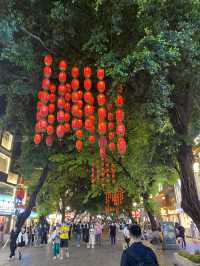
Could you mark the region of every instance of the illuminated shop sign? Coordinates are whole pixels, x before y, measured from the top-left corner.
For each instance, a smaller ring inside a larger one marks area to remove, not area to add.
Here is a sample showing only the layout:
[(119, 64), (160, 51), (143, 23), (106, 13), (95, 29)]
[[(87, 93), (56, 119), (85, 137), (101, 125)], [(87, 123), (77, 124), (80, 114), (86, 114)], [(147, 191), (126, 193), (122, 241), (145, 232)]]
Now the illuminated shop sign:
[(2, 199), (0, 196), (0, 214), (14, 214), (14, 208), (15, 210), (14, 202), (11, 197), (8, 201), (8, 199)]

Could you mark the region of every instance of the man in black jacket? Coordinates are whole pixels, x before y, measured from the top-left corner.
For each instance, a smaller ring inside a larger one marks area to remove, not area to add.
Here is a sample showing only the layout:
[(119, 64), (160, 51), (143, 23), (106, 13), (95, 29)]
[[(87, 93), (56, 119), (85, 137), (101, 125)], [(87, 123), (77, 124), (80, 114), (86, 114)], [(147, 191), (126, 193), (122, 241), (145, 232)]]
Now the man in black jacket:
[(157, 266), (159, 265), (155, 254), (152, 250), (152, 249), (144, 245), (141, 241), (141, 228), (137, 225), (133, 225), (129, 228), (131, 240), (132, 245), (131, 243), (130, 247), (123, 251), (123, 253), (121, 259), (121, 266)]

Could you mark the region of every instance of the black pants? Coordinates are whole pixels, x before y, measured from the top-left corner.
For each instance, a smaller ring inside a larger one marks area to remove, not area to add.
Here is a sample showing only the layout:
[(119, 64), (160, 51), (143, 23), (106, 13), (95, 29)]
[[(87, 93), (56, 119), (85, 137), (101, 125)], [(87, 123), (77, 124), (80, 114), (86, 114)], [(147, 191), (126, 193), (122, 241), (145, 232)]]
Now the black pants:
[(14, 257), (15, 256), (15, 252), (17, 245), (16, 247), (16, 243), (12, 244), (14, 243), (10, 243), (10, 258)]
[(45, 244), (43, 243), (47, 244), (47, 234), (43, 234), (41, 244)]
[(116, 235), (111, 234), (110, 236), (111, 240), (111, 245), (115, 245), (116, 243)]

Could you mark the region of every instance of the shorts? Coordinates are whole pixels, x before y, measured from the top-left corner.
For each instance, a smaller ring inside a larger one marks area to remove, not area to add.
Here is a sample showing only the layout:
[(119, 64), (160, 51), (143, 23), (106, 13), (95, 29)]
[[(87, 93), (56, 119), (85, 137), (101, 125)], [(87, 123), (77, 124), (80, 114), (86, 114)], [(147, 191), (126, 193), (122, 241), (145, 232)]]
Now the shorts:
[(21, 247), (25, 247), (25, 242), (24, 241), (17, 244), (19, 245), (16, 246)]
[(68, 239), (60, 239), (60, 247), (63, 248), (68, 248)]

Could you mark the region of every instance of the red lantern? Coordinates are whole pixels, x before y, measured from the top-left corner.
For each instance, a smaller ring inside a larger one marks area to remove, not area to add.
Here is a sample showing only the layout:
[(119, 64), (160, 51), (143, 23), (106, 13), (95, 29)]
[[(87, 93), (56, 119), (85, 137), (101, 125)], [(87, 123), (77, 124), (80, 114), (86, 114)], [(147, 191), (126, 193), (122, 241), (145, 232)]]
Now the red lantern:
[(52, 83), (50, 83), (49, 88), (49, 89), (51, 93), (55, 93), (56, 91), (56, 85)]
[(105, 105), (106, 101), (106, 98), (104, 94), (102, 93), (100, 93), (100, 95), (99, 93), (97, 97), (98, 105), (102, 106)]
[(72, 91), (73, 90), (77, 90), (79, 87), (79, 80), (77, 79), (73, 79), (71, 82)]
[(91, 134), (94, 134), (95, 130), (95, 126), (93, 124), (93, 126), (87, 129)]
[(85, 120), (85, 127), (87, 130), (91, 129), (94, 125), (93, 121), (88, 118)]
[(71, 74), (73, 78), (77, 78), (79, 75), (79, 68), (77, 67), (73, 67), (71, 71)]
[(82, 100), (78, 100), (76, 103), (80, 109), (83, 107), (83, 101)]
[(70, 83), (66, 83), (66, 92), (70, 92), (69, 93), (71, 92), (71, 87)]
[(113, 152), (116, 150), (116, 146), (114, 142), (110, 142), (108, 146), (110, 151)]
[(94, 106), (89, 105), (85, 105), (84, 110), (85, 116), (87, 117), (94, 114)]
[(99, 122), (98, 124), (98, 128), (99, 134), (105, 134), (107, 129), (106, 123), (104, 122)]
[(83, 123), (81, 119), (72, 119), (72, 129), (74, 130), (81, 129), (83, 125)]
[(88, 116), (89, 119), (93, 121), (93, 125), (95, 122), (95, 116), (93, 115)]
[[(55, 112), (55, 104), (52, 103), (51, 102), (48, 106), (49, 113), (52, 114)], [(48, 113), (47, 112), (47, 114), (48, 114)]]
[(105, 91), (106, 87), (105, 86), (105, 82), (103, 81), (98, 81), (97, 86), (98, 91), (101, 93), (103, 93)]
[(38, 101), (37, 105), (37, 109), (40, 110), (40, 109), (43, 105), (44, 104), (40, 101)]
[(65, 133), (66, 133), (70, 132), (71, 128), (69, 123), (65, 123), (64, 125)]
[(81, 140), (77, 140), (76, 143), (76, 148), (79, 153), (83, 148), (83, 142)]
[(61, 123), (65, 121), (65, 115), (64, 111), (58, 111), (57, 114), (57, 120), (60, 124)]
[(67, 67), (67, 62), (65, 60), (61, 60), (59, 63), (59, 70), (62, 71), (66, 71)]
[(116, 122), (118, 123), (123, 121), (124, 119), (124, 113), (123, 109), (117, 109), (116, 112)]
[(43, 92), (41, 95), (41, 100), (43, 103), (47, 103), (49, 99), (49, 95), (48, 92)]
[(46, 117), (48, 114), (48, 107), (45, 105), (43, 105), (40, 110), (40, 113), (42, 117)]
[(114, 119), (114, 114), (112, 112), (108, 112), (108, 119), (111, 123)]
[(50, 84), (50, 80), (48, 79), (43, 79), (42, 82), (42, 88), (46, 90), (48, 90)]
[(48, 124), (46, 120), (44, 119), (43, 119), (39, 121), (41, 130), (41, 132), (44, 132), (42, 133), (46, 132), (46, 131)]
[(108, 134), (108, 136), (109, 140), (113, 140), (115, 137), (115, 133), (112, 131), (111, 130)]
[(84, 98), (85, 102), (91, 105), (93, 105), (94, 101), (94, 98), (91, 92), (85, 92), (84, 94)]
[(42, 136), (39, 134), (35, 134), (34, 137), (34, 142), (36, 145), (40, 144), (40, 143), (42, 140)]
[(38, 99), (41, 100), (43, 96), (43, 92), (44, 94), (43, 90), (38, 91), (38, 92), (37, 96), (38, 94)]
[(89, 79), (85, 79), (84, 82), (84, 86), (85, 90), (90, 90), (92, 87), (92, 81)]
[(37, 112), (36, 115), (36, 121), (38, 121), (42, 119), (42, 117), (41, 112)]
[(70, 114), (69, 113), (65, 113), (64, 116), (64, 120), (65, 122), (69, 122), (70, 118)]
[(69, 92), (65, 94), (65, 99), (66, 101), (70, 101), (71, 99), (71, 92), (70, 94)]
[(83, 110), (79, 109), (78, 110), (76, 114), (76, 117), (81, 118), (83, 117)]
[(65, 101), (63, 97), (59, 97), (57, 103), (58, 108), (60, 109), (64, 109), (65, 105)]
[(45, 66), (43, 70), (43, 73), (45, 78), (49, 78), (51, 76), (52, 72), (52, 71), (51, 67), (47, 66)]
[(80, 130), (77, 130), (75, 134), (78, 139), (82, 139), (83, 135), (83, 130), (79, 129)]
[(97, 71), (97, 75), (98, 79), (101, 79), (99, 80), (104, 79), (105, 75), (105, 73), (104, 69), (98, 69)]
[(50, 66), (52, 64), (53, 60), (52, 56), (49, 54), (44, 57), (44, 62), (46, 66)]
[(40, 122), (37, 122), (35, 126), (35, 132), (37, 133), (41, 133), (41, 131)]
[(115, 102), (118, 107), (122, 107), (124, 103), (124, 99), (122, 95), (117, 95)]
[(95, 136), (94, 135), (90, 135), (88, 138), (88, 142), (91, 144), (94, 144), (96, 140)]
[(53, 124), (55, 121), (55, 116), (51, 114), (49, 115), (48, 116), (48, 122), (49, 124)]
[(90, 78), (90, 77), (92, 74), (92, 69), (90, 67), (86, 66), (85, 68), (84, 66), (84, 77), (86, 78)]
[(115, 124), (113, 122), (109, 122), (108, 125), (108, 129), (109, 131), (113, 131), (115, 128)]
[(48, 135), (52, 135), (54, 132), (54, 127), (52, 125), (48, 125), (47, 128), (47, 133)]
[(56, 95), (53, 93), (52, 92), (49, 96), (49, 100), (52, 104), (53, 103), (56, 101)]
[(125, 133), (125, 127), (123, 123), (121, 123), (117, 125), (116, 128), (116, 132), (117, 136), (124, 137)]
[(64, 110), (67, 112), (71, 112), (70, 111), (71, 106), (70, 103), (66, 102), (64, 106)]
[(111, 111), (113, 108), (113, 104), (112, 103), (108, 103), (107, 107), (108, 111)]
[(62, 83), (66, 82), (67, 76), (68, 75), (64, 72), (60, 72), (58, 76), (59, 81)]
[(101, 121), (106, 119), (107, 112), (105, 108), (104, 107), (100, 107), (99, 109), (98, 107), (98, 115), (100, 121), (101, 119)]
[(71, 98), (72, 96), (72, 102), (77, 102), (79, 99), (78, 93), (79, 92), (76, 91), (72, 92)]
[(82, 90), (78, 90), (77, 95), (78, 93), (78, 100), (81, 100), (83, 96), (83, 91)]
[(65, 127), (62, 125), (58, 125), (56, 129), (56, 133), (58, 138), (62, 138), (64, 136), (65, 132)]
[(47, 136), (46, 139), (46, 145), (50, 147), (50, 145), (51, 147), (53, 143), (53, 139), (52, 136)]
[(77, 116), (77, 115), (79, 108), (77, 104), (73, 104), (71, 110), (71, 112), (73, 116)]
[(58, 94), (62, 96), (64, 96), (66, 92), (66, 86), (64, 84), (60, 84), (58, 87)]
[(118, 152), (122, 155), (124, 155), (126, 152), (126, 140), (123, 138), (119, 138), (117, 142), (117, 144)]

